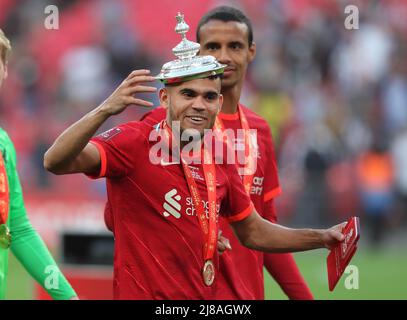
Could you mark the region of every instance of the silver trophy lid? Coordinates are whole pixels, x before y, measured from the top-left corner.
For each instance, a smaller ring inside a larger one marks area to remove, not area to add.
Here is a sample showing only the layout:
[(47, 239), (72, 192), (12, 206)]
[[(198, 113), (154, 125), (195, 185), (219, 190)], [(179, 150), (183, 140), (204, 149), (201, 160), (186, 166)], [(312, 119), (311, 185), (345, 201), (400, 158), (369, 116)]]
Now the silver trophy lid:
[(169, 84), (207, 77), (218, 74), (222, 74), (226, 65), (221, 64), (212, 56), (196, 56), (200, 48), (200, 44), (186, 39), (186, 34), (189, 30), (189, 26), (184, 22), (184, 15), (178, 13), (176, 17), (178, 24), (176, 25), (175, 32), (181, 35), (182, 39), (180, 43), (175, 47), (172, 50), (174, 54), (178, 59), (168, 62), (163, 65), (160, 74), (156, 75), (156, 79), (166, 84)]

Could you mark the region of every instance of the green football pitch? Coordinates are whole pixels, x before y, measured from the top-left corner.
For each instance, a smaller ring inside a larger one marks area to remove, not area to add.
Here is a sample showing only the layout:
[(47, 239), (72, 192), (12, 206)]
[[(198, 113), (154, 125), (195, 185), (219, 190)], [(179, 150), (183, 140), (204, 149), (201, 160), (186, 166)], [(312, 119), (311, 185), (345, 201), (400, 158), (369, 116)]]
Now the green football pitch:
[[(329, 291), (327, 278), (326, 263), (327, 251), (323, 250), (295, 254), (295, 258), (310, 288), (314, 295), (315, 299), (330, 300), (348, 299), (352, 300), (357, 299), (361, 300), (372, 299), (407, 299), (407, 252), (393, 251), (364, 251), (361, 247), (352, 260), (350, 264), (356, 267), (351, 269), (349, 273), (343, 275), (333, 292)], [(284, 294), (274, 280), (267, 275), (265, 280), (266, 292), (266, 299), (287, 299)], [(357, 283), (353, 281), (358, 272), (358, 279)]]
[[(300, 268), (316, 299), (330, 300), (333, 299), (407, 299), (407, 251), (397, 250), (370, 251), (361, 247), (351, 262), (351, 265), (356, 266), (358, 271), (358, 283), (351, 281), (354, 285), (358, 285), (357, 289), (347, 289), (345, 285), (345, 279), (349, 276), (356, 277), (355, 267), (352, 273), (344, 274), (333, 293), (328, 290), (326, 266), (326, 262), (327, 250), (320, 250), (294, 254), (295, 258)], [(33, 283), (29, 276), (17, 261), (11, 255), (10, 260), (8, 287), (6, 299), (33, 299)], [(266, 274), (265, 280), (266, 290), (266, 299), (279, 300), (287, 298), (277, 284)]]

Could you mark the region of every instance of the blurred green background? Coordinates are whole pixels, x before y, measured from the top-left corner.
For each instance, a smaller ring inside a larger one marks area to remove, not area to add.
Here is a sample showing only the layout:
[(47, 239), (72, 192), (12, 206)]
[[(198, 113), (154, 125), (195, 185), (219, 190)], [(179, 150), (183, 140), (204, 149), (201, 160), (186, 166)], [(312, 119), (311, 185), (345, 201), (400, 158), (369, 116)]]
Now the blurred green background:
[[(353, 289), (349, 290), (345, 288), (345, 278), (350, 274), (344, 274), (332, 293), (328, 289), (326, 265), (327, 252), (321, 250), (313, 252), (299, 253), (295, 254), (296, 260), (313, 294), (315, 299), (330, 300), (335, 299), (348, 299), (352, 300), (359, 299), (365, 300), (366, 299), (407, 299), (407, 273), (406, 269), (407, 263), (407, 256), (400, 255), (400, 251), (396, 250), (381, 252), (360, 249), (353, 258), (350, 264), (357, 267), (359, 271), (359, 289)], [(266, 299), (276, 299), (281, 300), (287, 298), (275, 282), (267, 274), (266, 279)]]

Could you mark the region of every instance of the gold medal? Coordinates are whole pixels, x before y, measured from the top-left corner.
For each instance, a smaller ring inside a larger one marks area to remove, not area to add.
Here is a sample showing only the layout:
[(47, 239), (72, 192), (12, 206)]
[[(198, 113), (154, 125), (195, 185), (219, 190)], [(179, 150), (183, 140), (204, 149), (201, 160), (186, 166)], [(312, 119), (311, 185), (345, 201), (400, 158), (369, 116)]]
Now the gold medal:
[(212, 260), (207, 260), (204, 265), (202, 270), (202, 274), (204, 282), (206, 286), (211, 286), (213, 283), (215, 276), (215, 268), (213, 263)]
[(10, 247), (11, 243), (11, 235), (9, 229), (6, 224), (1, 224), (0, 227), (0, 248), (7, 249)]

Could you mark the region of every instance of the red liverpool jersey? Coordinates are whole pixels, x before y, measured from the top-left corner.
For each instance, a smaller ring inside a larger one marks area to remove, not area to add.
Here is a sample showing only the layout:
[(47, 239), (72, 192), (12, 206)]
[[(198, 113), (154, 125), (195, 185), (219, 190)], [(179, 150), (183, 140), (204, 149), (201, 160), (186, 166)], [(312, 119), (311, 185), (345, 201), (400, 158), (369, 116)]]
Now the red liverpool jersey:
[[(219, 266), (221, 271), (216, 299), (264, 299), (263, 259), (264, 255), (262, 252), (251, 250), (242, 246), (234, 235), (233, 231), (226, 219), (220, 219), (219, 227), (225, 237), (229, 239), (231, 243), (232, 250), (226, 250), (221, 256), (219, 260)], [(257, 157), (257, 164), (250, 190), (250, 197), (258, 213), (264, 218), (275, 223), (276, 219), (273, 210), (269, 207), (271, 204), (271, 200), (281, 192), (278, 179), (277, 166), (269, 127), (267, 123), (255, 113), (244, 106), (240, 105), (251, 130), (255, 130), (257, 134), (253, 138), (257, 147), (253, 155)], [(244, 141), (241, 135), (237, 134), (237, 130), (242, 128), (239, 112), (232, 114), (226, 114), (220, 113), (218, 117), (222, 122), (225, 129), (233, 129), (235, 133), (234, 150), (242, 150), (244, 147)], [(243, 165), (238, 163), (242, 169)]]
[[(199, 224), (181, 164), (164, 161), (154, 165), (150, 160), (149, 151), (156, 142), (149, 140), (149, 135), (153, 127), (145, 122), (130, 122), (110, 130), (90, 140), (98, 147), (101, 157), (101, 168), (98, 177), (106, 177), (109, 211), (112, 216), (111, 225), (115, 238), (114, 281), (114, 299), (215, 299), (218, 285), (219, 272), (217, 272), (214, 284), (209, 287), (204, 284), (201, 273), (203, 265), (203, 234)], [(235, 165), (218, 164), (216, 168), (217, 198), (217, 213), (229, 221), (238, 221), (247, 217), (252, 211), (253, 207), (240, 181)], [(207, 192), (202, 165), (189, 165), (200, 194), (206, 211), (208, 207)], [(214, 261), (217, 267), (219, 258), (215, 254)]]
[[(222, 218), (220, 221), (219, 227), (225, 237), (231, 241), (232, 250), (227, 250), (221, 255), (219, 260), (220, 274), (216, 295), (216, 299), (264, 299), (263, 253), (258, 251), (248, 249), (240, 244), (227, 220)], [(257, 134), (255, 138), (257, 147), (256, 154), (257, 165), (250, 191), (250, 197), (258, 213), (264, 218), (272, 222), (276, 222), (276, 218), (272, 209), (272, 199), (278, 195), (281, 191), (278, 179), (277, 165), (269, 127), (266, 121), (249, 109), (242, 105), (239, 105), (246, 117), (250, 128), (256, 130)], [(232, 129), (234, 132), (233, 150), (240, 150), (244, 149), (244, 142), (241, 135), (237, 133), (237, 129), (242, 129), (238, 111), (234, 114), (228, 114), (220, 113), (218, 116), (222, 122), (225, 129)], [(165, 118), (166, 112), (164, 108), (160, 107), (144, 116), (143, 121), (151, 125), (160, 121)], [(239, 167), (244, 167), (237, 162)]]

